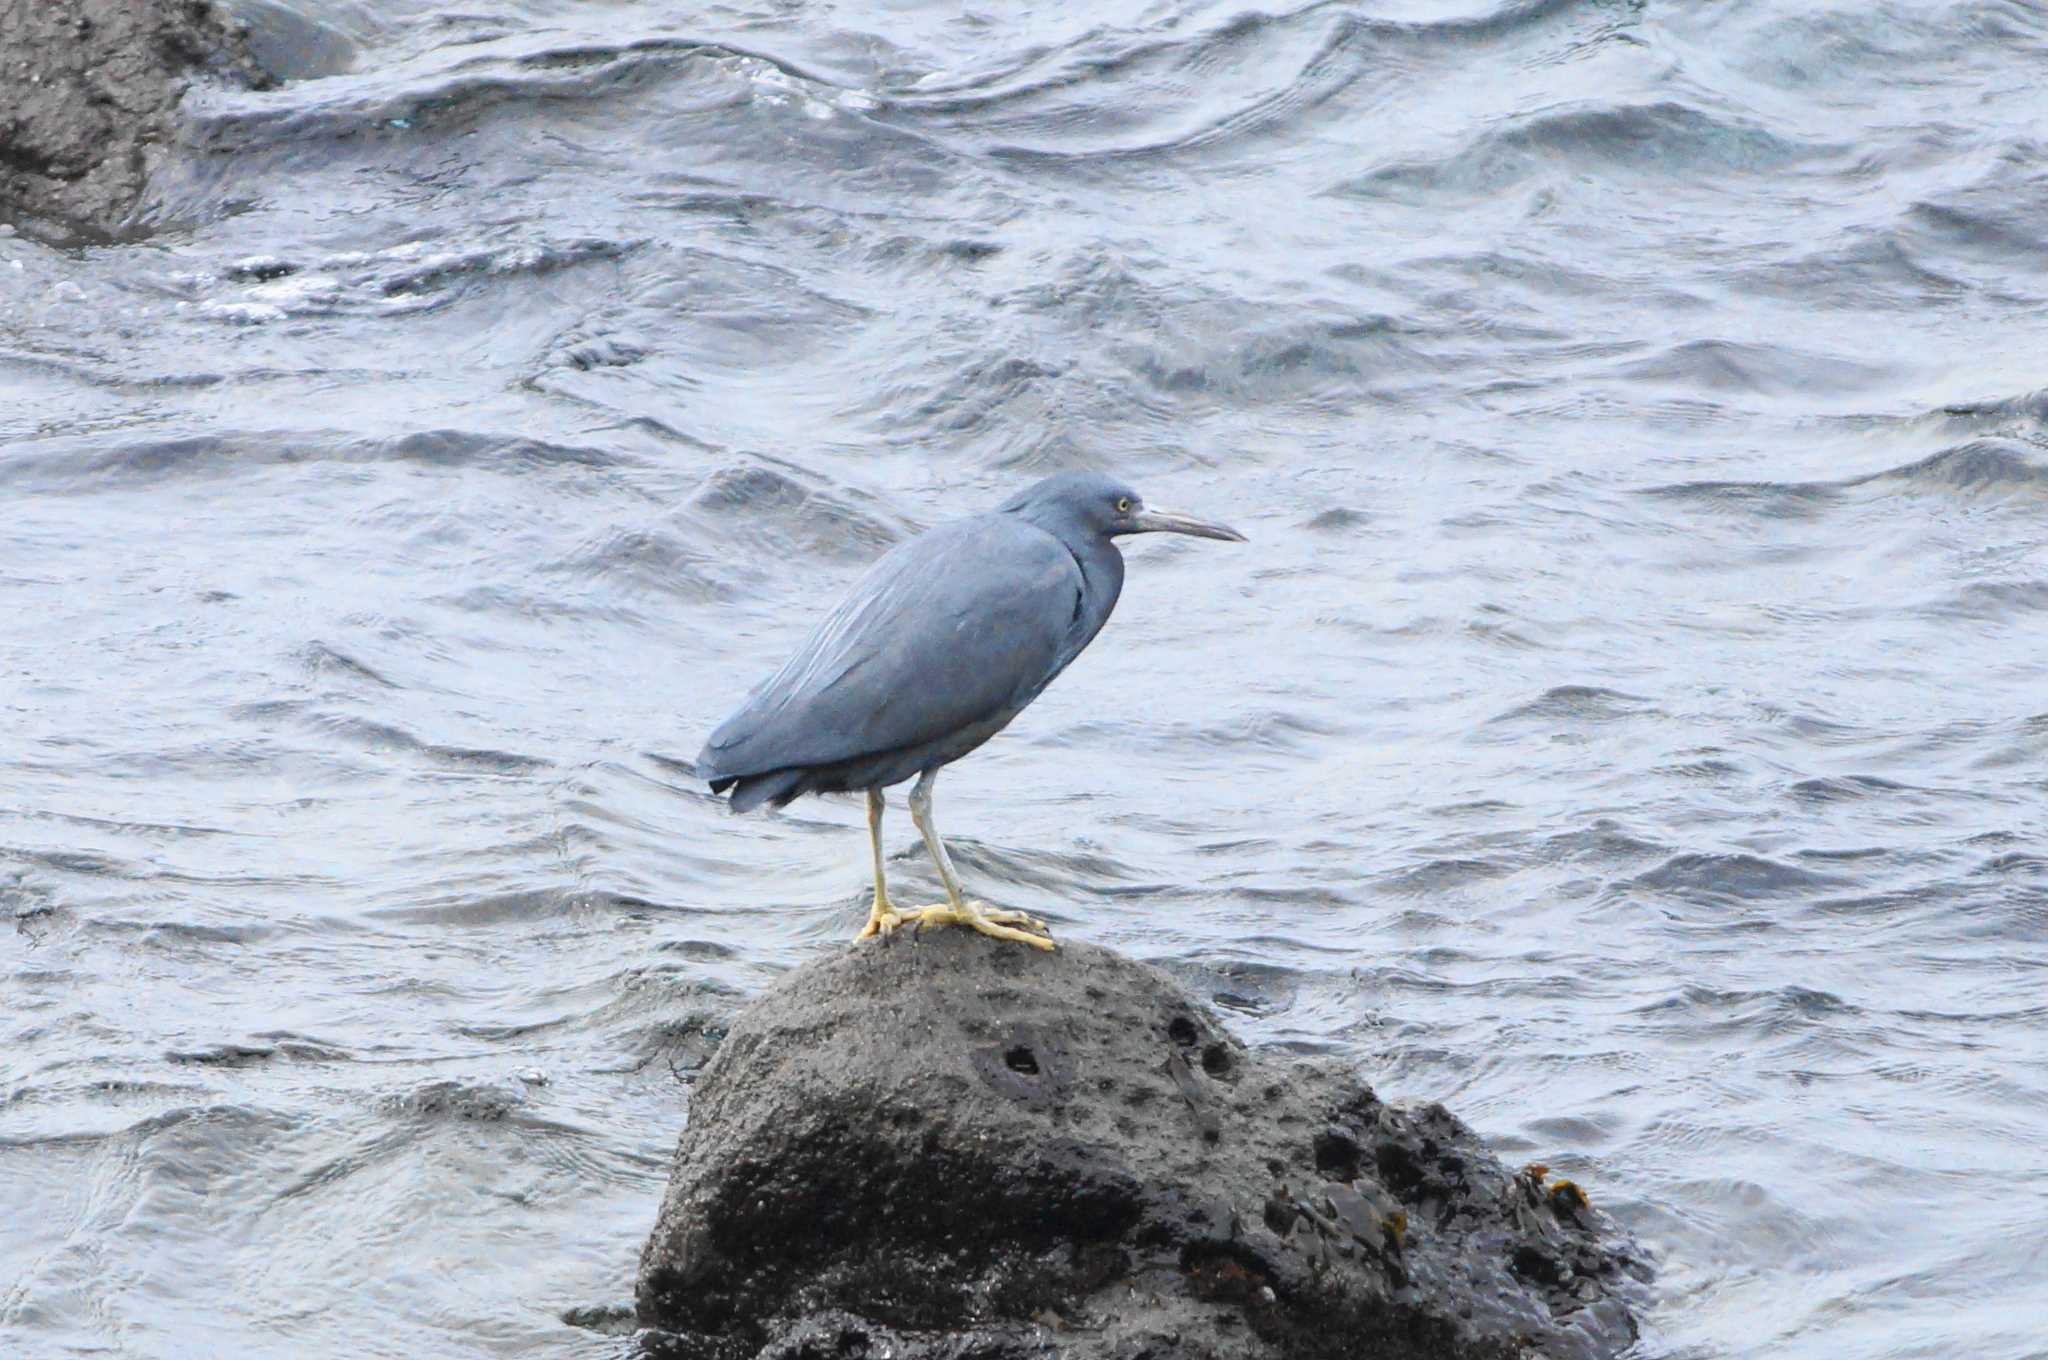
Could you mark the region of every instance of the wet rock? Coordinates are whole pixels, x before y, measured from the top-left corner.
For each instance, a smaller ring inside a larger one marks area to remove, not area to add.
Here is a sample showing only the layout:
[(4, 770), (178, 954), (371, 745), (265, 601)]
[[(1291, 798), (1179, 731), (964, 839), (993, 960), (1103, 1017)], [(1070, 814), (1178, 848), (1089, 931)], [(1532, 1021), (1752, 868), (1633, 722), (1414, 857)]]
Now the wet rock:
[(267, 83), (240, 30), (206, 0), (0, 0), (0, 218), (26, 220), (64, 233), (92, 237), (110, 236), (131, 225), (153, 166), (177, 135), (177, 105), (189, 80), (198, 75), (256, 88)]
[(630, 1304), (603, 1304), (572, 1307), (561, 1314), (561, 1319), (566, 1325), (610, 1335), (628, 1335), (636, 1330), (634, 1310)]
[(1444, 1108), (1387, 1105), (1342, 1064), (1255, 1055), (1165, 974), (1098, 947), (1068, 941), (1052, 955), (949, 929), (870, 942), (796, 970), (745, 1011), (697, 1083), (666, 1199), (642, 1257), (636, 1300), (646, 1354), (704, 1360), (857, 1356), (1170, 1360), (1174, 1358), (1611, 1356), (1636, 1336), (1630, 1305), (1649, 1276), (1639, 1251), (1578, 1191), (1547, 1190), (1535, 1168), (1510, 1173)]
[(273, 1045), (248, 1045), (226, 1042), (195, 1050), (173, 1050), (166, 1053), (166, 1058), (173, 1063), (237, 1067), (264, 1062), (275, 1056), (279, 1050)]
[(466, 1121), (492, 1123), (504, 1121), (514, 1114), (524, 1102), (525, 1096), (515, 1088), (490, 1084), (468, 1084), (453, 1080), (443, 1079), (423, 1084), (396, 1102), (398, 1108), (409, 1113), (430, 1118), (452, 1118)]

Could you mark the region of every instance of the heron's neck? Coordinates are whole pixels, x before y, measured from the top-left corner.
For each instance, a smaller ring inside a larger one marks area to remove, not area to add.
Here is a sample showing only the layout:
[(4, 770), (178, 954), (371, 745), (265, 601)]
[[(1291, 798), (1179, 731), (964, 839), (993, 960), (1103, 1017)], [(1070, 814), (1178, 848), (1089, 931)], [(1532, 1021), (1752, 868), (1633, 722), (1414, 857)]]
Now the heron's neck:
[(1059, 541), (1073, 557), (1084, 579), (1082, 597), (1075, 618), (1069, 660), (1096, 635), (1108, 618), (1118, 599), (1124, 579), (1124, 560), (1113, 540), (1088, 528), (1067, 515), (1053, 513), (1027, 503), (1013, 511)]
[(1090, 641), (1106, 622), (1119, 597), (1124, 578), (1125, 565), (1120, 551), (1111, 539), (1090, 533), (1076, 536), (1060, 536), (1082, 571), (1084, 584), (1080, 606), (1075, 621), (1073, 649), (1076, 653)]

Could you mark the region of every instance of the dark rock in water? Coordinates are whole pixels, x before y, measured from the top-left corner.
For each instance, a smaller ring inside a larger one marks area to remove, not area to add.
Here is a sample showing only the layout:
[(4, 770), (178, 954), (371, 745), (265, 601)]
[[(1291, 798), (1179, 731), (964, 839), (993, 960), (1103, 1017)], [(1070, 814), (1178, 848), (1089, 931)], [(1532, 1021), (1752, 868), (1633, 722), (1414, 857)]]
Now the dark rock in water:
[(648, 1353), (699, 1360), (893, 1355), (901, 1360), (1177, 1358), (1610, 1356), (1636, 1336), (1630, 1305), (1649, 1275), (1640, 1254), (1573, 1185), (1506, 1169), (1444, 1108), (1388, 1106), (1338, 1062), (1281, 1060), (1247, 1051), (1208, 1010), (1162, 973), (1093, 945), (1065, 943), (1051, 955), (952, 929), (875, 940), (794, 971), (741, 1015), (697, 1085), (667, 1197), (641, 1261), (637, 1309)]
[(153, 165), (177, 134), (177, 105), (191, 76), (201, 72), (232, 83), (260, 87), (267, 79), (251, 56), (242, 33), (205, 0), (0, 0), (0, 219), (22, 219), (71, 234), (103, 238), (127, 228), (140, 203)]

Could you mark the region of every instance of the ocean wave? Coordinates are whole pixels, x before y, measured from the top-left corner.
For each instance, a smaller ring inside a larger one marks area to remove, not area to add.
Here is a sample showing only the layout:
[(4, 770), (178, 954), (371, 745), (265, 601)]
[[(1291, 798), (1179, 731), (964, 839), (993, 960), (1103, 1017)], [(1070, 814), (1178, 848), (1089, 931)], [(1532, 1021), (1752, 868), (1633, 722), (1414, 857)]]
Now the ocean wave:
[(1387, 165), (1337, 185), (1329, 192), (1357, 197), (1496, 194), (1545, 171), (1566, 175), (1620, 171), (1666, 179), (1690, 179), (1704, 171), (1746, 175), (1780, 172), (1805, 160), (1827, 154), (1832, 148), (1782, 135), (1758, 123), (1672, 101), (1637, 104), (1591, 104), (1573, 109), (1533, 111), (1473, 135), (1464, 145), (1442, 157)]

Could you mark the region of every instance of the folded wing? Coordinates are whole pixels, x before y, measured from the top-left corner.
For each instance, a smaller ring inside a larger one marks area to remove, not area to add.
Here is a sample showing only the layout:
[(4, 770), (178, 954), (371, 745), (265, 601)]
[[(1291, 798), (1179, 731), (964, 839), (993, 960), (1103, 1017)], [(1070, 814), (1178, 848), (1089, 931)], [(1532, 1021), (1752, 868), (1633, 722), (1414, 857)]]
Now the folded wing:
[(1083, 583), (1079, 565), (1055, 537), (1011, 515), (990, 514), (954, 522), (910, 540), (883, 557), (843, 602), (816, 627), (795, 655), (715, 731), (698, 759), (699, 774), (716, 783), (775, 770), (826, 765), (924, 745), (1022, 708), (1069, 661)]

